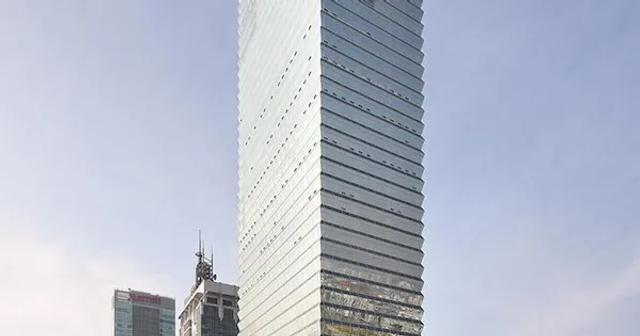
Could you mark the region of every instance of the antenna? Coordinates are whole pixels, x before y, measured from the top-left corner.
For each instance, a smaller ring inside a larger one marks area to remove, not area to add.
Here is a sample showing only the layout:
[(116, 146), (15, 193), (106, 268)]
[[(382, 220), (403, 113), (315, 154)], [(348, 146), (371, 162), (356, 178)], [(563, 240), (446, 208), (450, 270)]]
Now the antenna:
[(202, 262), (203, 255), (202, 248), (202, 243), (201, 230), (198, 230), (198, 241), (199, 247), (198, 245), (198, 250), (195, 255), (198, 257), (198, 263)]
[(202, 235), (201, 230), (199, 230), (198, 235), (198, 252), (195, 254), (198, 259), (196, 267), (195, 278), (195, 288), (201, 283), (206, 280), (216, 280), (216, 276), (213, 272), (213, 246), (211, 249), (211, 259), (207, 260), (204, 253)]

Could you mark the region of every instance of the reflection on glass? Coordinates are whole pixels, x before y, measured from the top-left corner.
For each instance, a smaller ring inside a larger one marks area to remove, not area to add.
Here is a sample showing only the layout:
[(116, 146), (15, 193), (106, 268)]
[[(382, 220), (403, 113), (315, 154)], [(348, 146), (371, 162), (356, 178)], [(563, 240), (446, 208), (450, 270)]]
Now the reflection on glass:
[(353, 311), (327, 306), (322, 306), (322, 314), (324, 319), (329, 321), (344, 322), (341, 324), (346, 324), (357, 327), (364, 328), (369, 327), (374, 328), (375, 334), (380, 335), (380, 329), (390, 332), (398, 332), (419, 335), (422, 329), (422, 325), (419, 323), (400, 320), (374, 314), (367, 313), (359, 311)]
[(384, 315), (395, 316), (406, 319), (410, 319), (418, 322), (422, 316), (422, 310), (418, 308), (413, 308), (401, 305), (350, 295), (325, 289), (322, 293), (322, 299), (323, 303), (335, 304), (355, 309), (364, 310), (375, 313)]
[(323, 287), (336, 288), (345, 291), (351, 292), (372, 297), (378, 297), (383, 299), (407, 304), (416, 306), (420, 306), (422, 302), (422, 295), (401, 290), (378, 285), (351, 278), (342, 277), (334, 274), (327, 273), (323, 273), (321, 278)]
[(423, 283), (420, 281), (380, 271), (362, 266), (347, 263), (333, 259), (328, 256), (322, 258), (323, 269), (346, 275), (392, 286), (416, 292), (417, 293), (421, 292)]

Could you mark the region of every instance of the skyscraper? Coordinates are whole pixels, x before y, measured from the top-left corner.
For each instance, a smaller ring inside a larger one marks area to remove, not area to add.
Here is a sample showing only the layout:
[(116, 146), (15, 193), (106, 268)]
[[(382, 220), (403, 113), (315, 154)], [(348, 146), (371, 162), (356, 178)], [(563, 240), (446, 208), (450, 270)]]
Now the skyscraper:
[(114, 332), (115, 336), (175, 336), (175, 303), (173, 299), (138, 291), (131, 290), (125, 291), (116, 289), (114, 292), (113, 302), (114, 316)]
[(422, 330), (422, 201), (423, 89), (421, 0), (390, 1), (386, 0), (239, 0), (239, 195), (240, 335), (420, 335)]

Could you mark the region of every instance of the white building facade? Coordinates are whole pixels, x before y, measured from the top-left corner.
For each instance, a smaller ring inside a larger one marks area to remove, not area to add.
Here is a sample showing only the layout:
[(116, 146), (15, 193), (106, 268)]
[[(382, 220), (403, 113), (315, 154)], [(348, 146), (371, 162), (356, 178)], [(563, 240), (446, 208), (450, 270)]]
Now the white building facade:
[(234, 336), (238, 335), (237, 297), (238, 287), (233, 285), (223, 283), (212, 280), (203, 280), (192, 291), (189, 297), (184, 300), (184, 307), (179, 316), (180, 324), (179, 336)]
[(421, 0), (240, 0), (239, 13), (239, 261), (240, 268), (239, 335), (420, 335), (422, 331), (422, 258), (423, 144), (422, 19)]

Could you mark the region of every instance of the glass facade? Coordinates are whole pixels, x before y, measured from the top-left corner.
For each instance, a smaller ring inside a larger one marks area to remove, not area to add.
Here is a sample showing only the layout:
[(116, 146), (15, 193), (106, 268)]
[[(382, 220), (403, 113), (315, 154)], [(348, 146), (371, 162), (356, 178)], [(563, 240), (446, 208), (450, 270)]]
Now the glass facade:
[(240, 335), (420, 335), (422, 331), (422, 263), (423, 141), (422, 20), (421, 0), (390, 1), (382, 0), (276, 0), (272, 1), (240, 0), (239, 13), (239, 193)]
[(115, 290), (114, 295), (113, 307), (114, 309), (114, 336), (175, 336), (175, 304), (173, 299), (136, 291), (127, 291)]

